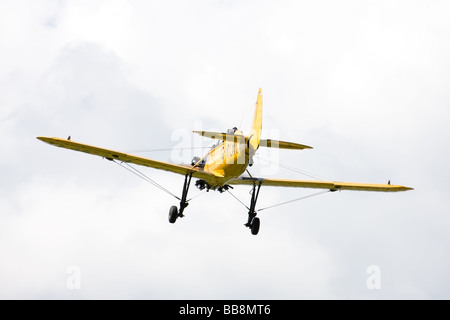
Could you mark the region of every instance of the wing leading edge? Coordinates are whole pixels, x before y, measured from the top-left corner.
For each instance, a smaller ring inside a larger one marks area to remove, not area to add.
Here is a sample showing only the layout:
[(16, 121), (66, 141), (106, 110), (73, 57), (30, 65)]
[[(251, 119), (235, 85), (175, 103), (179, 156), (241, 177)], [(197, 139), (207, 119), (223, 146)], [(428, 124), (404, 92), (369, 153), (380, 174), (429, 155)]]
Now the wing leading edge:
[(271, 179), (253, 178), (242, 177), (230, 180), (226, 184), (235, 185), (252, 185), (259, 182), (263, 185), (267, 186), (284, 187), (312, 188), (321, 189), (328, 189), (332, 191), (343, 190), (366, 191), (389, 192), (395, 192), (413, 190), (413, 188), (398, 185), (382, 184), (348, 183), (350, 182), (335, 182), (317, 181), (297, 180)]

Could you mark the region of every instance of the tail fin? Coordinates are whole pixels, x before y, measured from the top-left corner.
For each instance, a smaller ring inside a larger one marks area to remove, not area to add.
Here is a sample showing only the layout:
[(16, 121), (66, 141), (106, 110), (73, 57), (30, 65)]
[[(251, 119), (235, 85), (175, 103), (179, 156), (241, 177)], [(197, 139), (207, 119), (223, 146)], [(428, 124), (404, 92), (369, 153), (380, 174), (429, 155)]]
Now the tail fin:
[(260, 88), (258, 93), (255, 111), (252, 124), (250, 135), (250, 146), (254, 153), (259, 147), (261, 131), (262, 127), (262, 89)]

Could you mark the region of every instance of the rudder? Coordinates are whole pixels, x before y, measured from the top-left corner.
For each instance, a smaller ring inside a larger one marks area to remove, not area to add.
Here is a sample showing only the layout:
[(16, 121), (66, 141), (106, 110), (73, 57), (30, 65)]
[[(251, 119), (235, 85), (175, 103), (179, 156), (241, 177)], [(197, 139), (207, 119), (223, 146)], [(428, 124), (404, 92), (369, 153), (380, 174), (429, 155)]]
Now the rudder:
[(261, 131), (262, 129), (262, 90), (260, 87), (257, 98), (255, 111), (252, 124), (250, 135), (250, 146), (253, 152), (255, 152), (259, 148)]

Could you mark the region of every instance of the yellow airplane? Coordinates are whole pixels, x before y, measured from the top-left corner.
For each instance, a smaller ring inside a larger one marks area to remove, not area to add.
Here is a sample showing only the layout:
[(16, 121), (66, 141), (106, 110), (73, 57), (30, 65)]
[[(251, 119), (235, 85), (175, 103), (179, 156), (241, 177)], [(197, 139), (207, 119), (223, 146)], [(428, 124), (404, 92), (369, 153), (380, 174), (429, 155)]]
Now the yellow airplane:
[(226, 191), (234, 185), (249, 185), (252, 189), (247, 222), (245, 226), (250, 228), (252, 234), (256, 236), (260, 227), (260, 220), (257, 216), (256, 204), (261, 186), (288, 187), (324, 189), (331, 191), (350, 190), (392, 192), (405, 191), (414, 189), (405, 186), (386, 184), (376, 184), (295, 180), (258, 178), (241, 176), (253, 162), (253, 157), (260, 146), (264, 147), (296, 150), (313, 149), (309, 146), (290, 142), (269, 139), (265, 140), (260, 138), (262, 126), (262, 90), (259, 88), (251, 130), (248, 135), (244, 135), (241, 131), (236, 128), (230, 129), (226, 132), (192, 131), (208, 138), (220, 140), (203, 158), (195, 157), (190, 165), (178, 165), (141, 157), (125, 153), (97, 147), (71, 141), (70, 136), (66, 139), (43, 137), (37, 137), (37, 139), (55, 146), (100, 156), (114, 162), (130, 163), (180, 174), (185, 176), (181, 199), (176, 197), (180, 202), (180, 207), (172, 206), (169, 211), (169, 223), (175, 223), (178, 217), (184, 217), (183, 213), (188, 204), (187, 196), (192, 178), (198, 179), (195, 184), (200, 190), (217, 190), (221, 192)]

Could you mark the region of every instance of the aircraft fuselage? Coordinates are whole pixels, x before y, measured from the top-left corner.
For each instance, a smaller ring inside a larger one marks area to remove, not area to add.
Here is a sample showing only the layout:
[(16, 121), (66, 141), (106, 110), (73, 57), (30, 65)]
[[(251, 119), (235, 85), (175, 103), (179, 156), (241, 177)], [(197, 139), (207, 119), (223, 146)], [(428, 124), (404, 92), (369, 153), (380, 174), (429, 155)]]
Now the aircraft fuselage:
[(206, 162), (203, 170), (211, 173), (218, 177), (225, 178), (225, 177), (229, 179), (238, 177), (243, 173), (244, 173), (249, 163), (249, 149), (244, 141), (243, 142), (235, 141), (224, 141), (210, 151), (205, 158)]

